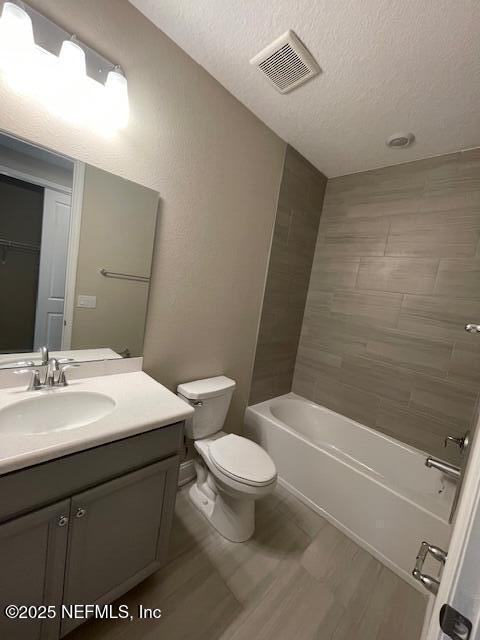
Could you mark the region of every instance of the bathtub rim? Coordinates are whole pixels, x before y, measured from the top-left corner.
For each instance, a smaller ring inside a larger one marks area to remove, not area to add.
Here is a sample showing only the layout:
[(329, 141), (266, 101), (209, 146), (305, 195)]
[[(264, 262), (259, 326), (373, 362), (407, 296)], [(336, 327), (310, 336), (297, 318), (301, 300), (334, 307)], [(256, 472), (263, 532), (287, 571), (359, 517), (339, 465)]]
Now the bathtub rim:
[[(403, 442), (397, 438), (386, 434), (381, 431), (374, 429), (336, 411), (334, 411), (325, 406), (308, 399), (292, 391), (288, 393), (251, 405), (247, 405), (246, 412), (251, 409), (258, 411), (258, 407), (267, 407), (272, 401), (282, 399), (293, 399), (322, 410), (331, 415), (340, 416), (350, 423), (385, 441), (392, 441), (401, 448), (426, 458), (430, 455), (428, 452)], [(283, 424), (288, 429), (300, 437), (303, 435), (295, 430), (286, 423), (278, 418), (271, 416)], [(261, 414), (267, 416), (263, 411), (260, 411)]]
[[(391, 484), (383, 477), (377, 477), (372, 473), (368, 473), (360, 468), (349, 463), (327, 449), (323, 448), (289, 425), (269, 412), (267, 408), (272, 401), (280, 399), (293, 399), (309, 405), (335, 416), (340, 416), (353, 425), (367, 431), (373, 437), (377, 437), (386, 442), (392, 443), (408, 452), (426, 459), (429, 454), (421, 450), (406, 444), (393, 437), (387, 435), (319, 404), (305, 398), (293, 392), (290, 392), (253, 405), (248, 406), (245, 412), (245, 422), (249, 413), (256, 412), (263, 418), (288, 432), (306, 444), (315, 448), (331, 458), (359, 473), (366, 478), (396, 495), (398, 497), (408, 502), (425, 513), (445, 524), (449, 525), (448, 515), (444, 518), (426, 507), (420, 504)], [(264, 407), (260, 412), (256, 407)]]

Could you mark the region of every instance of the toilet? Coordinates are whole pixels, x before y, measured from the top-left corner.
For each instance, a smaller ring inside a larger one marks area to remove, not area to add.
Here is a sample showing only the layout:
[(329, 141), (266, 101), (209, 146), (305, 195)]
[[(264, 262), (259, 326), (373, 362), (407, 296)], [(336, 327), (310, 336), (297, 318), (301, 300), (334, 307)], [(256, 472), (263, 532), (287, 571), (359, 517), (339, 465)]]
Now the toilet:
[(193, 406), (195, 410), (194, 416), (185, 423), (186, 436), (192, 439), (199, 456), (194, 462), (196, 473), (196, 481), (189, 490), (189, 497), (194, 504), (222, 536), (234, 542), (244, 542), (252, 536), (255, 526), (255, 501), (272, 492), (276, 484), (277, 474), (274, 463), (268, 454), (257, 444), (243, 437), (222, 431), (223, 426), (235, 387), (236, 382), (222, 375), (211, 378), (185, 383), (178, 386), (177, 395)]

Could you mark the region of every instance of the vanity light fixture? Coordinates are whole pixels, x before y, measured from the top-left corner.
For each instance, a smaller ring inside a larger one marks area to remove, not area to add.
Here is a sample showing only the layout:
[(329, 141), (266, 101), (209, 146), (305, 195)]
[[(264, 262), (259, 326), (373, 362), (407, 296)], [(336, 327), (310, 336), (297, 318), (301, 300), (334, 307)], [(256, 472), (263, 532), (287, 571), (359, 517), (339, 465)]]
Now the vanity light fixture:
[(128, 83), (121, 69), (38, 12), (25, 4), (8, 1), (4, 3), (0, 19), (0, 74), (16, 92), (32, 97), (63, 118), (105, 133), (113, 132), (126, 126), (129, 118)]

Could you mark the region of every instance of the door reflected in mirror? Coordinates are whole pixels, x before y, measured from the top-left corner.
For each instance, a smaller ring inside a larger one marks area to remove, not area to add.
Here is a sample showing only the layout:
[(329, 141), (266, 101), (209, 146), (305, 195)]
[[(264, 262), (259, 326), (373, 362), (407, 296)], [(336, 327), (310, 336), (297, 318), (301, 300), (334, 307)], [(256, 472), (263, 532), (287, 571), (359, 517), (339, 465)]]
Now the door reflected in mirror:
[(0, 133), (0, 355), (0, 367), (14, 367), (18, 362), (39, 361), (39, 348), (46, 345), (50, 351), (79, 361), (141, 356), (142, 352), (159, 196), (157, 192), (104, 171)]

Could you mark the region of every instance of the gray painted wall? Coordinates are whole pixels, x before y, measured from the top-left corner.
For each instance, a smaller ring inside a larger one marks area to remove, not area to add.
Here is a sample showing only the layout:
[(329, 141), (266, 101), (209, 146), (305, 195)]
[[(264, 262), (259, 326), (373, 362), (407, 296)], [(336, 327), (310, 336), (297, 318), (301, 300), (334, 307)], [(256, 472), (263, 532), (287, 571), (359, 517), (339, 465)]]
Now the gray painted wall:
[(178, 383), (224, 373), (238, 382), (226, 424), (227, 431), (240, 431), (248, 399), (270, 242), (286, 144), (126, 0), (29, 0), (29, 4), (86, 42), (97, 45), (104, 55), (121, 65), (127, 75), (131, 113), (128, 127), (114, 136), (101, 136), (94, 130), (64, 120), (0, 81), (0, 129), (146, 186), (160, 193), (161, 203), (153, 264), (144, 349), (144, 370), (174, 391)]
[(276, 216), (262, 312), (250, 396), (250, 405), (288, 392), (291, 388), (309, 281), (326, 182), (326, 177), (289, 145), (287, 148)]
[(480, 149), (467, 152), (337, 178), (328, 181), (295, 370), (293, 390), (301, 395), (412, 445), (444, 457), (443, 440), (447, 434), (462, 434), (471, 424), (480, 387), (480, 337), (465, 333), (465, 322), (480, 322)]

